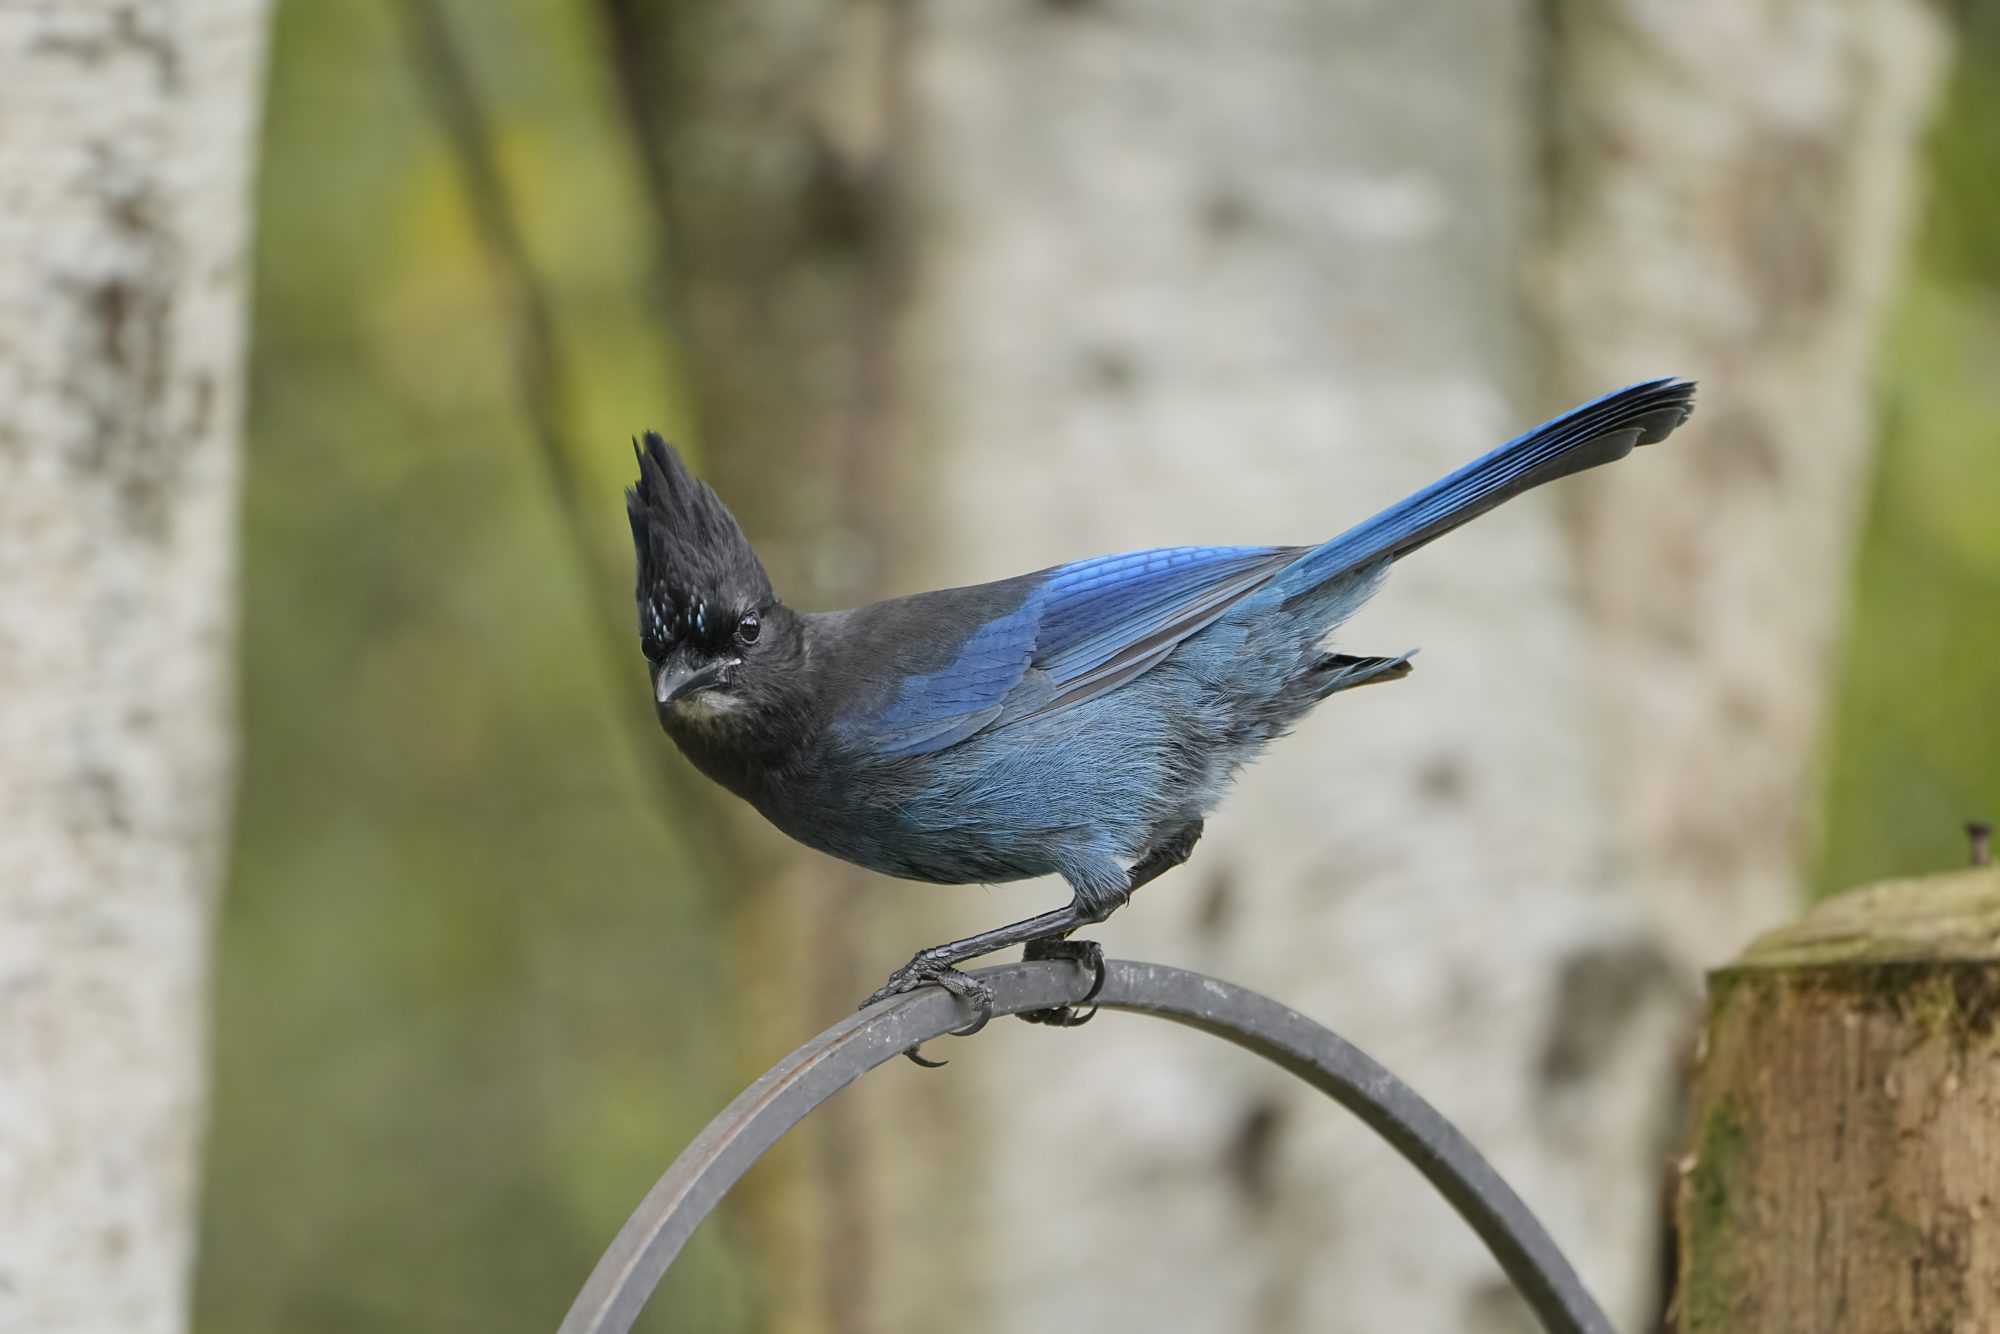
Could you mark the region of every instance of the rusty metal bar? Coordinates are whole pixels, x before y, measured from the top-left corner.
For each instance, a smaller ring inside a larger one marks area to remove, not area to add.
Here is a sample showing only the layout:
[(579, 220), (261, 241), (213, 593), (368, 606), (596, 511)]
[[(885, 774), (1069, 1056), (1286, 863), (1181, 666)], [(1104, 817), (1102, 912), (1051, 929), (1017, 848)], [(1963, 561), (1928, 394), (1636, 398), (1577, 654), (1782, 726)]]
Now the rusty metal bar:
[[(1611, 1326), (1554, 1243), (1522, 1202), (1460, 1132), (1391, 1073), (1333, 1032), (1266, 997), (1204, 975), (1154, 964), (1110, 960), (1099, 1006), (1155, 1016), (1223, 1038), (1270, 1060), (1330, 1096), (1372, 1128), (1424, 1175), (1478, 1234), (1549, 1334), (1613, 1334)], [(849, 1016), (797, 1049), (750, 1086), (702, 1131), (647, 1194), (598, 1264), (562, 1324), (559, 1334), (625, 1334), (696, 1227), (759, 1156), (833, 1094), (869, 1070), (968, 1022), (961, 1003), (938, 988), (925, 988)], [(1087, 974), (1073, 962), (998, 965), (977, 973), (995, 989), (995, 1017), (1075, 1002), (1088, 984)]]

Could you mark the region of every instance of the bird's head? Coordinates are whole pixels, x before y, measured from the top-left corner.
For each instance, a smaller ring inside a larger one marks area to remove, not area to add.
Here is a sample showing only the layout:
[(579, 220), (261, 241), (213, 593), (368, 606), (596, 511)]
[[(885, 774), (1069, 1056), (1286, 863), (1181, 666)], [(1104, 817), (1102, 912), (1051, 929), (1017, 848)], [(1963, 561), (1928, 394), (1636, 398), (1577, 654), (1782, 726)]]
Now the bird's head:
[(637, 604), (639, 631), (662, 718), (698, 719), (719, 717), (740, 706), (759, 670), (795, 632), (794, 619), (778, 602), (768, 576), (736, 521), (710, 488), (693, 475), (675, 450), (656, 434), (648, 432), (642, 446), (635, 442), (641, 478), (626, 496), (637, 559)]

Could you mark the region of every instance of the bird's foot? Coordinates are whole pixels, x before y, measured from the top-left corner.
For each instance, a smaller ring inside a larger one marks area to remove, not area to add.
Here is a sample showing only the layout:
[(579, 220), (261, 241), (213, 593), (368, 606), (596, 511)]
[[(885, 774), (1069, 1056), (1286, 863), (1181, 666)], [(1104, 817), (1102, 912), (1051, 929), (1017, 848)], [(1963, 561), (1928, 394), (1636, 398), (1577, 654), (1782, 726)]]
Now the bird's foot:
[(1106, 972), (1102, 947), (1095, 941), (1077, 941), (1053, 937), (1028, 942), (1024, 948), (1023, 961), (1068, 960), (1082, 964), (1094, 974), (1091, 986), (1078, 1002), (1043, 1010), (1023, 1012), (1018, 1017), (1027, 1022), (1062, 1028), (1074, 1028), (1089, 1022), (1097, 1013), (1096, 1007), (1081, 1009), (1095, 999), (1105, 984)]
[[(974, 1011), (974, 1019), (966, 1026), (953, 1032), (953, 1036), (968, 1037), (980, 1031), (991, 1019), (994, 993), (989, 985), (948, 965), (933, 960), (920, 953), (907, 964), (892, 973), (888, 981), (862, 1004), (863, 1009), (878, 1002), (913, 991), (925, 985), (936, 985), (968, 1003)], [(927, 1068), (936, 1068), (948, 1062), (925, 1059), (915, 1046), (903, 1054), (914, 1063)]]

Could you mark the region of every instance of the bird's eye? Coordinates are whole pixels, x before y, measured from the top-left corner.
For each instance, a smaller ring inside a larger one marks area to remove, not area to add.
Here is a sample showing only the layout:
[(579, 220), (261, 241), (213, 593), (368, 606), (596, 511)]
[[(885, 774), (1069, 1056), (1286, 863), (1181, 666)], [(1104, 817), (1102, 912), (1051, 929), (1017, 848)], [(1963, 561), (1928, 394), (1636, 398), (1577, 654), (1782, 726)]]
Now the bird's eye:
[(642, 640), (642, 650), (645, 656), (650, 662), (657, 664), (661, 662), (668, 656), (669, 646), (667, 642), (660, 638), (653, 636), (644, 636)]
[(739, 641), (747, 645), (757, 642), (761, 632), (761, 621), (755, 612), (748, 612), (741, 617), (736, 628), (736, 635)]

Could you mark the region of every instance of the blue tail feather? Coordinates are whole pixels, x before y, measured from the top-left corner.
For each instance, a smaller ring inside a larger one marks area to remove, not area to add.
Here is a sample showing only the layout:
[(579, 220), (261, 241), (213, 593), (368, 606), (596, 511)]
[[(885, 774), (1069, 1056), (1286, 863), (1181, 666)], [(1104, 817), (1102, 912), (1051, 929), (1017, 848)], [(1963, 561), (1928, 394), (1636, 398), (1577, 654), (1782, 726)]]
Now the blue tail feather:
[(1274, 579), (1273, 588), (1289, 599), (1376, 560), (1395, 560), (1521, 493), (1560, 477), (1621, 458), (1636, 446), (1659, 441), (1684, 421), (1693, 408), (1693, 383), (1671, 378), (1644, 382), (1610, 393), (1533, 429), (1301, 556)]

